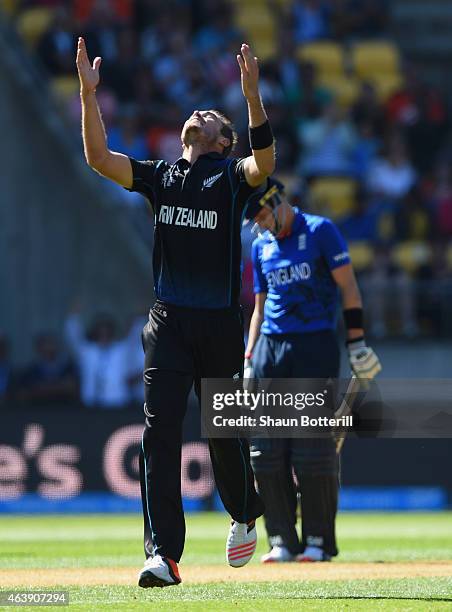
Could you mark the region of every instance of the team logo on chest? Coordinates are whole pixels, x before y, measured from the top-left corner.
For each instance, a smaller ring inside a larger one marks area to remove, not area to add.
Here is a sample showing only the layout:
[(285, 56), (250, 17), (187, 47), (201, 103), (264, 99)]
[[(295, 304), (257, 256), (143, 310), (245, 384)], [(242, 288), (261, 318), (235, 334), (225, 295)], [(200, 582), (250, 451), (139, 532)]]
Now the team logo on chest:
[(265, 261), (266, 260), (271, 258), (277, 246), (275, 242), (270, 242), (272, 243), (267, 243), (263, 245), (262, 253), (262, 257)]
[(222, 170), (221, 172), (211, 177), (204, 179), (202, 189), (203, 190), (206, 188), (211, 188), (216, 181), (222, 176), (223, 172)]

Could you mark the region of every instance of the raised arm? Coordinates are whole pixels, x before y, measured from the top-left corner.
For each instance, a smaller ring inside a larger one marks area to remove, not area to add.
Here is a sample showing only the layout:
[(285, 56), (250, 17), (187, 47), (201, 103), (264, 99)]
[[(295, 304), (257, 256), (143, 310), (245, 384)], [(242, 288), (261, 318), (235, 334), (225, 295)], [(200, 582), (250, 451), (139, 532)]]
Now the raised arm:
[(257, 58), (252, 53), (247, 43), (241, 45), (241, 55), (237, 55), (237, 60), (240, 65), (242, 90), (248, 106), (250, 137), (250, 142), (253, 154), (245, 159), (244, 167), (245, 177), (250, 186), (259, 186), (275, 170), (275, 150), (273, 137), (259, 91), (259, 71)]
[(100, 174), (128, 188), (132, 188), (133, 178), (131, 163), (128, 157), (120, 153), (113, 152), (108, 149), (105, 130), (96, 98), (96, 88), (100, 81), (99, 72), (101, 57), (96, 57), (92, 65), (88, 57), (84, 40), (79, 37), (76, 62), (80, 83), (80, 91), (82, 110), (82, 132), (85, 156), (88, 165)]
[(84, 332), (79, 312), (74, 308), (69, 314), (64, 323), (64, 334), (67, 345), (76, 360), (80, 362), (84, 348), (88, 345), (84, 337)]

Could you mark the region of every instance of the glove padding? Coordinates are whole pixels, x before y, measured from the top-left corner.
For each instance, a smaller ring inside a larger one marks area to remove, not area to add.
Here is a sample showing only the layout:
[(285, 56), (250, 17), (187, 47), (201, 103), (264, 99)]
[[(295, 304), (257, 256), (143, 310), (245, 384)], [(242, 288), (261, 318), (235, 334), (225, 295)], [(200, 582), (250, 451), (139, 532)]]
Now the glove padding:
[(255, 374), (253, 364), (251, 359), (245, 358), (244, 362), (243, 385), (244, 390), (252, 391), (254, 387), (255, 381), (254, 382)]
[(244, 372), (243, 377), (244, 379), (249, 378), (254, 378), (254, 369), (253, 364), (251, 359), (247, 358), (245, 358), (244, 363)]
[(364, 340), (358, 340), (357, 342), (348, 342), (349, 359), (352, 370), (358, 379), (365, 380), (372, 380), (382, 369), (381, 363), (372, 348), (366, 346)]

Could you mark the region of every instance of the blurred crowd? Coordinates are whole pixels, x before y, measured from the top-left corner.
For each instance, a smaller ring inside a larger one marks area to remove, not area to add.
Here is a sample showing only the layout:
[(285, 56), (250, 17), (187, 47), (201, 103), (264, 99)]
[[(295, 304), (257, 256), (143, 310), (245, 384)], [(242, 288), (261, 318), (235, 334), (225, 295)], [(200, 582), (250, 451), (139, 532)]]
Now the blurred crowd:
[[(77, 36), (84, 35), (90, 58), (103, 57), (98, 97), (111, 148), (140, 159), (177, 159), (181, 154), (180, 131), (184, 119), (196, 108), (219, 108), (232, 118), (239, 132), (238, 155), (248, 154), (247, 111), (242, 95), (236, 56), (242, 41), (256, 42), (258, 56), (260, 47), (261, 92), (277, 141), (277, 173), (287, 182), (292, 202), (309, 211), (332, 216), (349, 242), (364, 295), (371, 333), (380, 339), (395, 331), (409, 337), (416, 337), (426, 325), (426, 334), (440, 333), (439, 297), (425, 291), (425, 283), (434, 278), (441, 290), (448, 291), (452, 267), (452, 154), (449, 109), (443, 94), (425, 81), (419, 68), (403, 59), (388, 34), (388, 2), (384, 0), (255, 0), (248, 2), (197, 0), (22, 0), (15, 15), (42, 8), (51, 16), (31, 45), (64, 99), (64, 104), (77, 129), (81, 118), (74, 62)], [(378, 44), (368, 70), (361, 68), (352, 50), (363, 41), (389, 45), (378, 64)], [(256, 23), (263, 24), (267, 15), (272, 34), (267, 47), (257, 44)], [(251, 307), (250, 264), (245, 247), (244, 303)], [(136, 196), (121, 192), (124, 203), (137, 204)], [(246, 228), (245, 245), (252, 240)]]
[(144, 400), (142, 376), (144, 358), (141, 342), (141, 333), (147, 318), (139, 314), (129, 324), (127, 333), (121, 337), (115, 319), (106, 313), (99, 313), (87, 324), (78, 309), (74, 309), (65, 320), (63, 338), (54, 333), (47, 332), (38, 334), (34, 339), (34, 355), (30, 363), (19, 369), (14, 366), (10, 357), (10, 348), (7, 336), (0, 332), (0, 405), (8, 403), (47, 407), (66, 405), (83, 405), (89, 408), (118, 409), (140, 405)]
[[(85, 39), (90, 57), (102, 56), (101, 79), (98, 95), (111, 147), (138, 158), (176, 159), (181, 153), (180, 129), (184, 120), (196, 108), (220, 107), (233, 119), (241, 136), (238, 153), (248, 152), (246, 108), (241, 91), (236, 56), (242, 41), (251, 39), (238, 22), (237, 7), (242, 3), (224, 0), (79, 0), (71, 3), (60, 0), (31, 0), (22, 4), (22, 8), (47, 7), (52, 8), (52, 18), (34, 42), (34, 50), (52, 77), (74, 77), (74, 61), (77, 37), (81, 34)], [(318, 40), (333, 39), (340, 42), (383, 35), (387, 18), (384, 0), (298, 0), (292, 1), (264, 0), (248, 3), (256, 11), (265, 8), (275, 22), (274, 50), (261, 61), (261, 91), (278, 140), (278, 171), (360, 173), (364, 172), (363, 162), (354, 151), (359, 140), (362, 123), (375, 118), (372, 95), (361, 99), (357, 115), (332, 111), (334, 96), (327, 86), (317, 86), (315, 65), (300, 61), (297, 51), (303, 44)], [(319, 151), (322, 123), (340, 122), (341, 139), (337, 151), (327, 153), (339, 158), (329, 160)], [(80, 116), (79, 102), (75, 91), (68, 101), (69, 112), (78, 126)], [(383, 136), (381, 122), (376, 133), (366, 134), (366, 138)], [(312, 151), (300, 155), (307, 141)]]

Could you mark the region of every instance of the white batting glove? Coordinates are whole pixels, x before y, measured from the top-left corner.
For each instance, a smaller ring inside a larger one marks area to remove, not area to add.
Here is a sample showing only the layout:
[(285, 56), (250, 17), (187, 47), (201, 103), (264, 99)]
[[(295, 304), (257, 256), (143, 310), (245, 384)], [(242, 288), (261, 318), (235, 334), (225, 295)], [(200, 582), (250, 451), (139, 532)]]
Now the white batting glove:
[(255, 377), (253, 364), (251, 358), (245, 358), (244, 363), (244, 371), (243, 378), (246, 379), (253, 378)]
[(244, 390), (252, 391), (254, 384), (254, 380), (255, 376), (253, 364), (251, 358), (245, 358), (244, 363), (243, 386)]
[(348, 342), (349, 361), (350, 360), (351, 369), (358, 379), (364, 379), (371, 380), (381, 371), (382, 367), (378, 358), (372, 348), (366, 346), (364, 339)]

